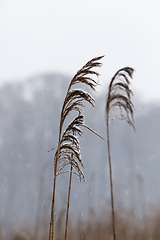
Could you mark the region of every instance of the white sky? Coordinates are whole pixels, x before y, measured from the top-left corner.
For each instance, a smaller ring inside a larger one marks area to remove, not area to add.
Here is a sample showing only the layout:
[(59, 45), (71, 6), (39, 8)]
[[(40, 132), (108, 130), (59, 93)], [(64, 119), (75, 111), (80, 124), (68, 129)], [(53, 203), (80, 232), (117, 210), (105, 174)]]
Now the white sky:
[(160, 1), (156, 0), (83, 0), (79, 1), (71, 0), (0, 0), (0, 84), (9, 81), (25, 79), (33, 75), (46, 72), (59, 72), (73, 76), (87, 61), (94, 57), (105, 54), (103, 61), (103, 66), (100, 71), (102, 87), (109, 83), (110, 79), (118, 69), (127, 66), (133, 67), (136, 71), (132, 85), (132, 90), (138, 91), (142, 99), (146, 101), (155, 100), (160, 100), (160, 78), (159, 74), (160, 66)]

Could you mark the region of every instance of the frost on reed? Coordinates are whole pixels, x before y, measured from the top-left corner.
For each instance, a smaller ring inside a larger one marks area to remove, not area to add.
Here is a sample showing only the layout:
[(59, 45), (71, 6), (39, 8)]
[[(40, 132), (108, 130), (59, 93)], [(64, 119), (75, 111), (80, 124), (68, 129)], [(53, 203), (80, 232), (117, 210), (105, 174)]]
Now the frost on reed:
[[(84, 126), (90, 129), (89, 127), (85, 126), (84, 121), (84, 117), (82, 113), (82, 108), (84, 107), (83, 102), (85, 101), (89, 103), (94, 107), (94, 98), (87, 92), (81, 89), (71, 89), (75, 84), (80, 83), (84, 84), (88, 86), (95, 91), (95, 88), (99, 83), (91, 77), (100, 75), (92, 69), (95, 67), (100, 67), (102, 63), (98, 62), (104, 57), (100, 56), (91, 60), (84, 65), (76, 74), (70, 82), (62, 108), (61, 113), (59, 131), (59, 135), (58, 146), (57, 150), (55, 154), (54, 163), (54, 177), (53, 194), (51, 212), (50, 230), (49, 235), (49, 240), (54, 240), (54, 225), (55, 203), (56, 181), (57, 177), (60, 173), (65, 172), (64, 167), (69, 164), (71, 166), (70, 173), (70, 178), (68, 198), (67, 215), (66, 224), (67, 226), (68, 218), (69, 200), (70, 194), (72, 173), (72, 169), (75, 169), (74, 173), (79, 176), (80, 180), (84, 180), (84, 176), (81, 167), (83, 167), (83, 164), (81, 160), (79, 142), (77, 138), (78, 135), (82, 136), (81, 126)], [(72, 121), (66, 129), (62, 135), (62, 132), (64, 123), (66, 118), (73, 110), (78, 112), (78, 116)], [(67, 238), (67, 227), (66, 225), (65, 239)]]
[(129, 87), (130, 83), (130, 77), (131, 79), (134, 71), (134, 69), (129, 67), (125, 67), (116, 72), (116, 73), (111, 80), (110, 84), (109, 85), (106, 103), (105, 113), (106, 113), (107, 134), (108, 155), (109, 160), (110, 180), (111, 197), (112, 217), (112, 219), (113, 239), (116, 240), (115, 220), (114, 205), (113, 189), (112, 172), (111, 159), (110, 148), (109, 127), (110, 113), (117, 109), (119, 110), (119, 112), (112, 120), (115, 119), (126, 120), (128, 124), (132, 126), (135, 131), (133, 113), (134, 115), (134, 108), (133, 104), (131, 100), (131, 95), (134, 95), (133, 94)]

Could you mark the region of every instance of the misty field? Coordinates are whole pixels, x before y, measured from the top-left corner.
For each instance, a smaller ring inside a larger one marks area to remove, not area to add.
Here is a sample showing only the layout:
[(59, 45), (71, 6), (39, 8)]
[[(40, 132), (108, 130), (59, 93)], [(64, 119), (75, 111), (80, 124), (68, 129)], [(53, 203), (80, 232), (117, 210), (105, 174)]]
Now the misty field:
[[(121, 240), (129, 240), (127, 239), (136, 240), (149, 240), (151, 239), (156, 240), (160, 240), (160, 211), (158, 207), (153, 209), (152, 208), (152, 212), (147, 214), (142, 217), (136, 217), (133, 209), (126, 210), (125, 208), (117, 210), (116, 215), (117, 238)], [(90, 209), (88, 218), (85, 218), (81, 215), (71, 213), (70, 216), (68, 235), (68, 239), (80, 240), (83, 239), (87, 240), (91, 239), (100, 240), (112, 240), (112, 229), (111, 214), (105, 211), (98, 213), (94, 212), (94, 209)], [(14, 231), (8, 232), (5, 237), (3, 233), (3, 229), (1, 229), (0, 236), (0, 240), (44, 240), (48, 238), (49, 225), (47, 221), (43, 219), (44, 216), (40, 216), (42, 217), (39, 221), (39, 227), (35, 229), (35, 225), (28, 227), (27, 224), (19, 229)], [(55, 239), (60, 240), (64, 239), (65, 217), (65, 209), (57, 214), (56, 225), (56, 234)]]
[[(60, 75), (44, 75), (29, 79), (25, 84), (10, 84), (2, 86), (0, 97), (1, 101), (0, 142), (1, 160), (0, 179), (1, 183), (0, 200), (1, 217), (0, 222), (0, 240), (15, 239), (47, 239), (51, 240), (72, 239), (111, 239), (140, 239), (152, 240), (160, 239), (159, 227), (160, 213), (159, 203), (160, 197), (159, 185), (160, 179), (159, 171), (160, 167), (160, 150), (159, 146), (160, 138), (159, 118), (160, 113), (158, 104), (145, 105), (139, 102), (138, 97), (132, 102), (133, 93), (130, 87), (130, 82), (134, 69), (127, 67), (118, 70), (111, 80), (109, 87), (98, 98), (94, 92), (99, 82), (91, 77), (99, 77), (98, 72), (92, 69), (101, 67), (102, 56), (89, 61), (78, 71), (71, 81)], [(123, 121), (112, 121), (119, 119)], [(78, 84), (78, 88), (74, 87)]]

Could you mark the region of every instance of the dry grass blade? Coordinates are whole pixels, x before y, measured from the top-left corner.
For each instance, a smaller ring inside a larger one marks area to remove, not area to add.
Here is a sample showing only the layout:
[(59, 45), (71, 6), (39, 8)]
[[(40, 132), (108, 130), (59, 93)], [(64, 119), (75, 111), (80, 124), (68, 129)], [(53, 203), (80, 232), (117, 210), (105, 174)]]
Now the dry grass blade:
[(113, 110), (118, 108), (120, 112), (115, 118), (117, 119), (124, 120), (130, 125), (132, 126), (135, 131), (133, 113), (134, 115), (134, 108), (133, 104), (131, 100), (131, 97), (133, 94), (129, 87), (130, 83), (129, 77), (131, 79), (134, 71), (134, 69), (129, 67), (125, 67), (116, 72), (109, 85), (105, 111), (106, 115), (107, 133), (108, 157), (109, 159), (110, 183), (111, 198), (112, 214), (112, 223), (113, 235), (113, 239), (116, 240), (115, 220), (114, 205), (113, 187), (112, 174), (111, 158), (110, 149), (109, 127), (109, 122), (110, 114)]
[[(100, 76), (93, 68), (103, 65), (99, 62), (104, 56), (99, 56), (101, 57), (94, 58), (85, 64), (76, 74), (71, 81), (66, 94), (62, 108), (60, 121), (58, 146), (57, 150), (55, 154), (54, 163), (54, 177), (53, 196), (51, 212), (51, 220), (50, 227), (49, 240), (54, 240), (54, 208), (55, 202), (56, 180), (58, 175), (64, 172), (69, 171), (64, 169), (67, 165), (71, 165), (70, 185), (71, 183), (72, 168), (76, 170), (74, 173), (79, 176), (80, 180), (84, 180), (84, 176), (80, 166), (83, 167), (83, 164), (81, 160), (79, 142), (77, 138), (78, 135), (82, 136), (82, 131), (79, 126), (84, 125), (84, 116), (80, 113), (82, 113), (82, 108), (84, 107), (83, 102), (86, 101), (94, 107), (94, 100), (92, 96), (87, 92), (86, 92), (81, 89), (71, 89), (75, 84), (80, 83), (84, 84), (88, 86), (95, 91), (95, 87), (98, 85), (98, 81), (97, 81), (91, 77), (96, 76)], [(66, 129), (62, 135), (63, 126), (66, 118), (70, 113), (72, 111), (77, 111), (79, 115), (78, 117), (74, 119), (72, 123)], [(67, 238), (67, 232), (66, 230), (65, 239)], [(71, 189), (71, 186), (68, 187)], [(69, 192), (70, 195), (70, 189)], [(69, 209), (69, 207), (66, 208)], [(67, 226), (66, 229), (67, 231)]]

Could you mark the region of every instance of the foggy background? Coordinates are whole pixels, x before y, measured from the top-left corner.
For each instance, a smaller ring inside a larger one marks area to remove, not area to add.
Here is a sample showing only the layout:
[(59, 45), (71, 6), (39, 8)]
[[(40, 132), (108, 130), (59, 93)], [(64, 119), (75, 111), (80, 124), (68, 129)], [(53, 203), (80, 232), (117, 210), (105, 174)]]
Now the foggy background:
[[(131, 87), (134, 93), (133, 102), (135, 106), (135, 121), (136, 133), (126, 123), (115, 121), (110, 124), (111, 140), (111, 150), (113, 165), (113, 175), (115, 187), (115, 205), (117, 209), (123, 206), (134, 209), (136, 214), (143, 215), (151, 208), (159, 204), (160, 196), (159, 184), (160, 180), (160, 163), (159, 158), (160, 128), (159, 123), (160, 111), (160, 96), (159, 91), (160, 87), (159, 74), (160, 36), (159, 32), (160, 26), (160, 18), (159, 14), (160, 6), (159, 1), (126, 1), (110, 0), (104, 1), (65, 1), (35, 0), (21, 1), (1, 0), (0, 6), (0, 156), (0, 225), (6, 232), (10, 229), (18, 230), (23, 225), (34, 226), (37, 217), (42, 217), (45, 222), (49, 224), (50, 218), (50, 210), (53, 180), (53, 163), (54, 151), (47, 153), (49, 149), (57, 146), (59, 121), (61, 108), (68, 85), (73, 76), (87, 61), (96, 56), (105, 55), (102, 61), (103, 65), (98, 71), (101, 75), (99, 79), (101, 84), (97, 90), (97, 94), (93, 94), (96, 101), (96, 109), (86, 105), (84, 114), (87, 124), (106, 139), (106, 127), (104, 111), (107, 89), (110, 80), (117, 70), (126, 66), (132, 67), (136, 70), (134, 74)], [(105, 208), (110, 212), (109, 173), (106, 143), (88, 131), (84, 130), (84, 134), (81, 140), (81, 151), (84, 164), (85, 183), (80, 183), (78, 178), (74, 176), (71, 200), (71, 212), (81, 214), (84, 218), (88, 215), (91, 207), (99, 212)], [(68, 173), (58, 177), (58, 185), (56, 201), (57, 209), (65, 208), (68, 182)]]
[[(1, 186), (0, 191), (1, 225), (5, 227), (17, 227), (27, 221), (33, 225), (37, 214), (44, 215), (49, 221), (53, 179), (53, 161), (54, 151), (46, 152), (52, 148), (57, 146), (58, 132), (61, 107), (70, 79), (64, 75), (50, 74), (45, 74), (32, 77), (21, 83), (7, 84), (3, 85), (0, 90), (0, 109), (1, 113), (0, 126), (0, 142), (1, 164), (0, 172)], [(160, 134), (159, 119), (160, 115), (159, 104), (145, 104), (141, 102), (135, 93), (133, 100), (136, 109), (135, 118), (136, 133), (127, 123), (120, 121), (114, 121), (110, 123), (111, 141), (111, 150), (113, 165), (113, 176), (115, 188), (115, 206), (119, 207), (122, 203), (126, 208), (133, 207), (136, 214), (142, 215), (153, 205), (159, 203), (160, 195), (159, 183), (160, 181), (159, 169), (160, 171), (159, 151)], [(90, 208), (100, 211), (104, 208), (110, 209), (109, 170), (108, 164), (107, 147), (106, 143), (88, 131), (84, 130), (84, 136), (80, 139), (82, 159), (85, 167), (84, 171), (86, 182), (81, 184), (77, 177), (73, 176), (71, 203), (71, 211), (83, 214), (87, 217)], [(96, 108), (86, 105), (84, 111), (86, 124), (88, 125), (106, 139), (105, 106), (106, 93), (93, 95), (96, 101)], [(58, 176), (58, 184), (56, 204), (58, 209), (65, 208), (66, 199), (67, 197), (68, 173)], [(36, 213), (39, 200), (41, 203), (39, 213)]]

